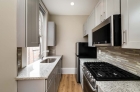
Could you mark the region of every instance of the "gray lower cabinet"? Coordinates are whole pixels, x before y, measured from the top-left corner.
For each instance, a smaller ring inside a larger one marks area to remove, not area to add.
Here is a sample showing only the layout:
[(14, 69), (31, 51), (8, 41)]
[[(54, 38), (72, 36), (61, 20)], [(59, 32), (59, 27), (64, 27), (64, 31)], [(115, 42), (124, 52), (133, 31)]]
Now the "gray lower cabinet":
[(61, 73), (62, 75), (61, 68), (61, 63), (62, 65), (61, 60), (59, 60), (59, 61), (53, 70), (49, 77), (47, 81), (47, 92), (57, 92), (58, 90), (61, 78)]
[(55, 80), (51, 80), (53, 81), (49, 84), (49, 87), (47, 91), (48, 92), (58, 92), (56, 91), (55, 90)]
[(59, 91), (58, 90), (59, 84), (59, 80), (58, 71), (57, 69), (57, 73), (55, 77), (55, 92)]
[(59, 84), (58, 76), (56, 76), (55, 81), (55, 85), (56, 83), (55, 88), (55, 92), (59, 91), (58, 90)]
[(56, 76), (55, 81), (55, 92), (59, 91), (58, 90), (61, 78), (61, 73), (62, 75), (61, 68), (61, 60), (60, 60), (56, 67), (57, 69), (56, 75), (55, 78)]
[(49, 79), (44, 80), (46, 79), (42, 80), (42, 79), (26, 80), (18, 80), (17, 85), (18, 83), (18, 92), (57, 92), (59, 87), (60, 82), (62, 73), (61, 70), (61, 65), (62, 67), (61, 63), (62, 65), (61, 59), (60, 59), (57, 64), (52, 71), (48, 78)]
[(62, 60), (59, 60), (61, 61), (57, 64), (59, 64), (58, 68), (59, 66), (58, 71), (58, 76), (59, 80), (58, 78), (59, 82), (61, 81), (62, 73), (61, 66), (62, 68)]

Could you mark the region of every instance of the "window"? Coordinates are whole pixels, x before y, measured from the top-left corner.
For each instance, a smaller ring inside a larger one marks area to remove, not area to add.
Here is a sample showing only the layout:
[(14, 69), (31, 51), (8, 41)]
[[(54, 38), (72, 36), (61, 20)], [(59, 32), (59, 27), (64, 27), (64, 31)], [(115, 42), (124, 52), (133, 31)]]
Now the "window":
[(40, 42), (39, 47), (28, 47), (27, 50), (27, 55), (28, 59), (27, 57), (28, 65), (36, 61), (37, 61), (43, 57), (43, 40), (46, 38), (42, 38), (45, 36), (43, 34), (45, 30), (44, 29), (45, 24), (44, 23), (44, 17), (45, 17), (44, 13), (40, 8), (39, 15), (39, 30)]

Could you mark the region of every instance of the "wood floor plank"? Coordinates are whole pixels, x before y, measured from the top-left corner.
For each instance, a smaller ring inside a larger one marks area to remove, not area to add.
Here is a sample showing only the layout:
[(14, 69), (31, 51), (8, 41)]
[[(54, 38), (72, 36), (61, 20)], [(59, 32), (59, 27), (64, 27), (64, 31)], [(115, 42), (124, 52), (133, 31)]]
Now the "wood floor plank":
[(59, 92), (83, 92), (81, 86), (81, 85), (76, 82), (75, 75), (73, 74), (65, 74), (63, 75), (62, 76), (62, 77), (58, 91)]

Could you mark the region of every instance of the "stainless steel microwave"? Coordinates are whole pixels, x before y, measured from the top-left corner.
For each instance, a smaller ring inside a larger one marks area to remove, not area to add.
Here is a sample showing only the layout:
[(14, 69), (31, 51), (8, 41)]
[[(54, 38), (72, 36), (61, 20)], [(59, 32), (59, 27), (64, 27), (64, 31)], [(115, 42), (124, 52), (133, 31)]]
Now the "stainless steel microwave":
[(121, 46), (121, 15), (119, 14), (117, 15), (113, 15), (108, 18), (100, 24), (93, 29), (92, 32), (92, 40), (93, 46)]

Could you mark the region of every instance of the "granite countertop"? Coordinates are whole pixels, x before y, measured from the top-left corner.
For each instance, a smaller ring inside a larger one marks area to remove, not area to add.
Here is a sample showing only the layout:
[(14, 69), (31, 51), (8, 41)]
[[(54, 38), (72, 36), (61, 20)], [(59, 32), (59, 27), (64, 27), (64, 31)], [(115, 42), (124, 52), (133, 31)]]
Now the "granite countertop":
[[(97, 84), (99, 89), (99, 92), (140, 92), (140, 81), (96, 81)], [(94, 61), (92, 62), (97, 62), (100, 60), (96, 59), (90, 59), (86, 58), (82, 59), (84, 58), (79, 59), (83, 62), (88, 61), (89, 62)]]
[(97, 84), (100, 88), (101, 92), (140, 92), (140, 81), (98, 81), (96, 82)]
[[(49, 56), (47, 57), (46, 57), (42, 60), (37, 61), (32, 64), (27, 66), (18, 72), (18, 77), (17, 75), (16, 80), (22, 80), (37, 79), (47, 79), (50, 74), (58, 62), (62, 57), (63, 56)], [(56, 58), (55, 62), (51, 63), (39, 63), (42, 61), (48, 58)]]

